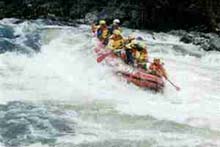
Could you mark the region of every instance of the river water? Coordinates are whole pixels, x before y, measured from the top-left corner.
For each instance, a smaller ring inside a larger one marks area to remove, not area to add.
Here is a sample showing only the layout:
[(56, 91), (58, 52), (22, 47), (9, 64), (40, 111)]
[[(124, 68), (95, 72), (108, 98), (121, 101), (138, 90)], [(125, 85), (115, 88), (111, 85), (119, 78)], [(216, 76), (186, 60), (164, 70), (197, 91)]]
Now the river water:
[(103, 63), (99, 65), (96, 61), (96, 56), (93, 51), (96, 41), (90, 33), (89, 26), (83, 25), (76, 27), (50, 25), (44, 21), (40, 20), (15, 23), (16, 19), (2, 19), (0, 23), (0, 47), (1, 51), (0, 60), (0, 146), (5, 147), (15, 146), (20, 147), (122, 147), (219, 147), (220, 145), (220, 52), (205, 52), (197, 46), (180, 42), (178, 36), (165, 33), (149, 33), (148, 31), (124, 29), (124, 35), (132, 34), (143, 37), (147, 44), (150, 58), (157, 57), (162, 58), (171, 80), (182, 89), (178, 93), (168, 82), (163, 94), (141, 89), (114, 75), (110, 68)]

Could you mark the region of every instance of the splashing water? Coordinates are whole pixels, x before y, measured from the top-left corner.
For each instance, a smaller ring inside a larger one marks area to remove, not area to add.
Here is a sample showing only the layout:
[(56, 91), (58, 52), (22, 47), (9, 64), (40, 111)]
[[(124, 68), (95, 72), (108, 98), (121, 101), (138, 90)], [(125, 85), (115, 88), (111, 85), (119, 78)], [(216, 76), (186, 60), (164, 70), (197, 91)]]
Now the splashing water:
[[(96, 63), (96, 55), (92, 52), (97, 42), (92, 37), (88, 26), (82, 25), (78, 27), (73, 27), (46, 25), (40, 21), (30, 22), (26, 21), (19, 24), (13, 24), (11, 20), (2, 20), (0, 24), (10, 26), (16, 37), (9, 38), (10, 41), (21, 50), (29, 50), (28, 54), (21, 53), (16, 50), (0, 54), (0, 102), (5, 106), (12, 101), (20, 101), (37, 105), (42, 106), (49, 111), (55, 112), (47, 115), (59, 115), (67, 119), (74, 124), (74, 133), (66, 134), (62, 136), (56, 136), (54, 142), (47, 143), (40, 140), (39, 138), (31, 142), (17, 142), (26, 146), (36, 147), (53, 146), (59, 147), (80, 146), (102, 147), (115, 146), (125, 147), (132, 146), (162, 146), (166, 147), (175, 146), (220, 146), (220, 90), (220, 53), (216, 52), (205, 52), (195, 45), (180, 43), (178, 37), (164, 33), (154, 33), (154, 37), (146, 32), (138, 30), (132, 30), (124, 28), (125, 35), (132, 33), (143, 37), (148, 45), (149, 54), (151, 59), (154, 57), (161, 57), (165, 63), (170, 79), (181, 87), (181, 91), (177, 93), (172, 86), (167, 83), (164, 94), (156, 94), (152, 92), (141, 89), (131, 84), (127, 84), (124, 80), (114, 75), (110, 68), (104, 64), (100, 64)], [(6, 141), (4, 137), (0, 136), (0, 141), (3, 145)], [(9, 112), (1, 110), (0, 115), (5, 115)], [(48, 130), (44, 135), (49, 134), (52, 130)], [(36, 48), (40, 48), (40, 52), (36, 52)]]

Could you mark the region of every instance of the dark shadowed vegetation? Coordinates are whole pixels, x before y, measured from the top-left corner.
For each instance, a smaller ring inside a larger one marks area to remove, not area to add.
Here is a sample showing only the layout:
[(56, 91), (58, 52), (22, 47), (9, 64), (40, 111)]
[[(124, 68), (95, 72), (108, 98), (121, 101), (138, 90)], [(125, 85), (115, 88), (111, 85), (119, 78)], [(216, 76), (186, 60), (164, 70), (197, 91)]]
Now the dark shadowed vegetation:
[(28, 19), (44, 18), (57, 19), (66, 21), (70, 21), (74, 19), (80, 19), (85, 18), (86, 14), (91, 13), (96, 14), (100, 18), (106, 18), (107, 20), (111, 20), (116, 17), (122, 20), (122, 21), (126, 26), (134, 28), (144, 28), (158, 30), (181, 29), (190, 29), (202, 31), (218, 31), (220, 23), (220, 0), (124, 0), (122, 1), (116, 0), (52, 0), (0, 0), (0, 18), (10, 17), (14, 17)]

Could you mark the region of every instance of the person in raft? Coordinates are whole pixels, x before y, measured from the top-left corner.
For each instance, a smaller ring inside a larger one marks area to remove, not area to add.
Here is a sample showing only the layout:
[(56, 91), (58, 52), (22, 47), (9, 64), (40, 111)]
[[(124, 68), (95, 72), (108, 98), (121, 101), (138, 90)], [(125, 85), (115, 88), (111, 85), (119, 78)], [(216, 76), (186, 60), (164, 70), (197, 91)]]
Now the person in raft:
[(113, 23), (110, 27), (109, 29), (111, 36), (113, 34), (114, 30), (118, 30), (122, 32), (122, 30), (120, 26), (120, 20), (119, 19), (115, 19), (114, 18)]
[(107, 47), (110, 49), (115, 50), (120, 50), (124, 48), (125, 39), (124, 38), (122, 35), (120, 30), (114, 30), (113, 34), (109, 37), (109, 42)]
[(91, 28), (93, 33), (96, 33), (98, 39), (105, 45), (107, 45), (108, 41), (109, 33), (108, 27), (105, 20), (100, 20), (99, 23), (99, 25), (92, 24), (92, 28)]
[(136, 62), (136, 66), (144, 69), (147, 70), (148, 53), (147, 50), (145, 43), (141, 41), (137, 40), (133, 40), (133, 41), (125, 46), (126, 51), (126, 55), (127, 59), (126, 63), (130, 65), (135, 65)]
[(159, 77), (165, 77), (163, 78), (168, 79), (166, 71), (164, 67), (163, 66), (163, 62), (162, 64), (159, 58), (154, 58), (153, 63), (152, 62), (149, 68), (151, 74), (156, 75)]

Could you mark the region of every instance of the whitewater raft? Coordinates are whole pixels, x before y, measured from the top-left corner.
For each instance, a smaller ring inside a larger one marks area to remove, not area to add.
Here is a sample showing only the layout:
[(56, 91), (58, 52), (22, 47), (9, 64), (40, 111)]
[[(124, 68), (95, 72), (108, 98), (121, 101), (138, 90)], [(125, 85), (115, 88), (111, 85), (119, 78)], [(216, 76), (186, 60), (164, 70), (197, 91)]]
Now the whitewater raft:
[[(115, 54), (111, 54), (105, 58), (103, 62), (112, 67), (113, 71), (118, 75), (122, 76), (123, 78), (139, 87), (156, 91), (163, 91), (165, 85), (163, 80), (162, 78), (155, 75), (153, 75), (144, 70), (139, 68), (135, 68), (124, 63), (124, 61), (122, 61), (120, 57), (116, 56)], [(100, 55), (107, 54), (111, 51), (106, 49), (105, 49), (102, 43), (98, 42), (96, 48), (95, 47), (95, 52), (99, 58)]]

